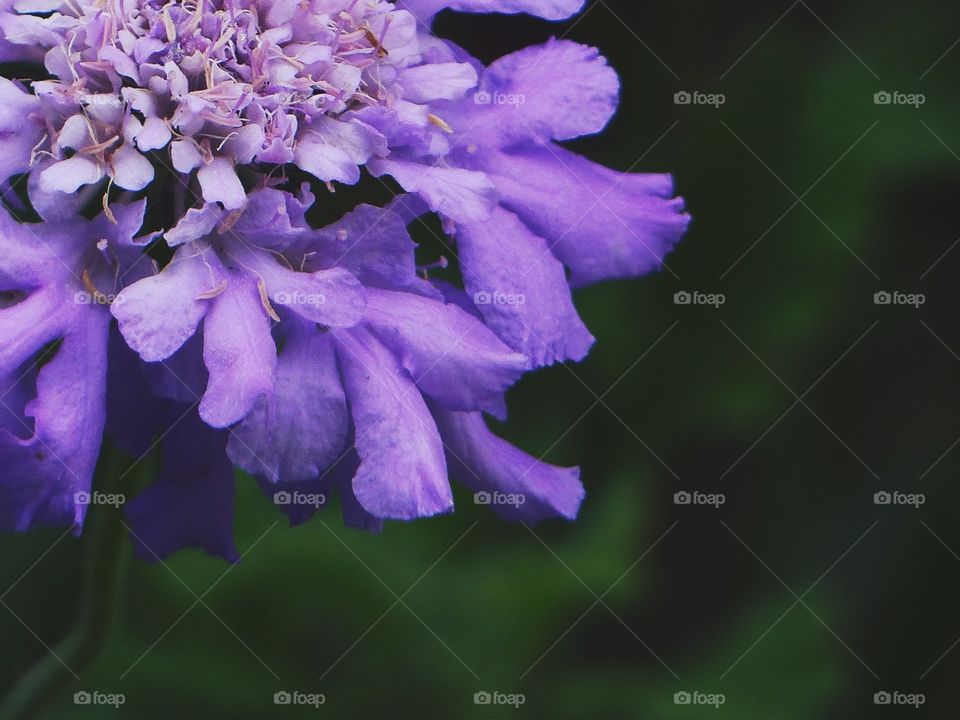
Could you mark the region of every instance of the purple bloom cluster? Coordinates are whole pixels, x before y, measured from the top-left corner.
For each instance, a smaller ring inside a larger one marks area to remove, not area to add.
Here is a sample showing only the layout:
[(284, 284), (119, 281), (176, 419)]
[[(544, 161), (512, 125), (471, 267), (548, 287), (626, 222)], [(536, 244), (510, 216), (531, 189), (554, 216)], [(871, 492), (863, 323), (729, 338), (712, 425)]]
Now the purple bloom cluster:
[[(482, 414), (506, 418), (504, 392), (531, 368), (585, 357), (593, 341), (571, 301), (571, 288), (657, 269), (690, 222), (668, 175), (618, 174), (556, 144), (602, 130), (617, 108), (619, 80), (595, 49), (561, 40), (508, 55), (486, 67), (458, 47), (431, 34), (432, 17), (440, 10), (517, 13), (561, 20), (580, 10), (579, 0), (0, 0), (0, 62), (11, 63), (0, 79), (0, 177), (5, 205), (0, 217), (0, 529), (82, 523), (103, 435), (138, 458), (160, 445), (164, 469), (125, 509), (146, 558), (193, 546), (233, 559), (232, 504), (235, 466), (251, 474), (295, 522), (305, 521), (336, 492), (347, 523), (376, 531), (385, 519), (408, 520), (452, 510), (449, 474), (475, 491), (523, 500), (493, 505), (507, 519), (575, 518), (584, 493), (578, 470), (543, 464), (490, 432)], [(354, 185), (364, 177), (388, 178), (403, 190), (385, 207), (361, 204), (332, 224), (317, 228), (307, 218), (340, 185)], [(430, 212), (438, 215), (461, 274), (458, 284), (444, 283), (418, 264), (408, 227)]]

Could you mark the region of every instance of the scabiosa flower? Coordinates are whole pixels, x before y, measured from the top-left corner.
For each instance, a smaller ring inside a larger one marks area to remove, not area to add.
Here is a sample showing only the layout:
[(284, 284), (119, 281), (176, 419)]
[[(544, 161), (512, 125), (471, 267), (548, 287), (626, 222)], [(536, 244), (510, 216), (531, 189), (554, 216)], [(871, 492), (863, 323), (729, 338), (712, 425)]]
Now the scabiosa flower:
[[(430, 34), (431, 17), (444, 7), (471, 12), (523, 12), (559, 20), (579, 10), (581, 0), (187, 0), (14, 0), (0, 3), (0, 61), (17, 63), (0, 81), (0, 176), (10, 213), (0, 210), (0, 375), (5, 393), (0, 414), (0, 527), (21, 530), (37, 524), (81, 524), (102, 435), (139, 458), (159, 445), (164, 469), (126, 508), (141, 556), (151, 560), (187, 546), (235, 559), (231, 530), (234, 467), (250, 473), (295, 523), (306, 521), (336, 492), (347, 524), (376, 531), (386, 519), (411, 520), (452, 510), (450, 475), (477, 492), (502, 493), (524, 501), (493, 507), (502, 517), (529, 522), (576, 515), (584, 494), (578, 470), (541, 463), (493, 434), (482, 415), (506, 419), (505, 391), (532, 367), (584, 357), (594, 340), (574, 309), (570, 289), (609, 278), (634, 277), (657, 268), (689, 224), (669, 176), (622, 174), (597, 166), (556, 144), (603, 129), (616, 109), (619, 80), (594, 49), (559, 40), (510, 55), (486, 67), (461, 49)], [(417, 261), (408, 226), (430, 212), (440, 216), (463, 286), (442, 282)], [(391, 177), (404, 191), (383, 207), (363, 203), (323, 227), (309, 222), (309, 214), (333, 201), (336, 184), (357, 184), (363, 176)], [(523, 302), (492, 302), (504, 294)]]

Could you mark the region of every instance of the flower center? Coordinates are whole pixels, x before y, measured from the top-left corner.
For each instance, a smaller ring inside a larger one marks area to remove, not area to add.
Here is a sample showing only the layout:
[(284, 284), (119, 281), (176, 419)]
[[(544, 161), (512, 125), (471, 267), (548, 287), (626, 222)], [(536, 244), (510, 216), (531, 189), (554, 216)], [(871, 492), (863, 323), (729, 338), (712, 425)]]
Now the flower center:
[(336, 117), (347, 111), (385, 103), (389, 94), (386, 89), (396, 74), (387, 44), (401, 29), (393, 3), (356, 0), (304, 0), (296, 4), (256, 0), (65, 0), (57, 11), (46, 15), (17, 14), (22, 33), (9, 39), (45, 49), (44, 64), (52, 78), (32, 83), (33, 92), (41, 98), (47, 138), (37, 149), (36, 158), (62, 160), (80, 152), (105, 166), (123, 145), (145, 152), (163, 148), (172, 140), (188, 143), (178, 154), (208, 160), (225, 153), (238, 164), (291, 162), (299, 131), (321, 117)]

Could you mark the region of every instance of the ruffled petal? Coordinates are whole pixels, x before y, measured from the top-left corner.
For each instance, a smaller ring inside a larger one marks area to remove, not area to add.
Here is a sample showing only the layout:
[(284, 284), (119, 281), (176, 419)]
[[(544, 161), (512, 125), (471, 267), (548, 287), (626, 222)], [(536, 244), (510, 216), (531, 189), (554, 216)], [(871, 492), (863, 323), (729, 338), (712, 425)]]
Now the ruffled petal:
[(158, 397), (184, 403), (194, 403), (202, 396), (209, 381), (209, 374), (203, 362), (203, 333), (195, 333), (169, 358), (161, 362), (146, 364), (143, 369), (151, 389)]
[(49, 287), (34, 292), (17, 304), (0, 310), (0, 375), (12, 374), (35, 353), (41, 346), (58, 338), (66, 329), (67, 318), (61, 312), (63, 297), (57, 288)]
[(457, 222), (478, 222), (488, 218), (496, 204), (496, 190), (485, 173), (461, 169), (434, 166), (403, 160), (372, 160), (367, 167), (375, 175), (391, 175), (408, 192), (417, 193), (424, 199), (432, 210)]
[(616, 173), (557, 146), (551, 148), (529, 149), (512, 153), (489, 153), (480, 163), (496, 184), (502, 205), (513, 212), (536, 234), (546, 239), (552, 251), (571, 271), (571, 284), (577, 287), (608, 279), (640, 276), (658, 268), (688, 227), (691, 217), (685, 213), (683, 198), (674, 197), (673, 181), (669, 175)]
[(570, 360), (580, 361), (588, 353), (594, 339), (581, 320), (573, 304), (564, 268), (551, 252), (545, 241), (533, 233), (512, 213), (499, 207), (487, 222), (461, 225), (457, 230), (457, 247), (466, 290), (487, 323), (510, 347), (529, 356), (537, 366)]
[(358, 322), (363, 314), (366, 302), (364, 290), (359, 281), (348, 271), (342, 268), (331, 268), (310, 273), (298, 272), (277, 262), (275, 258), (263, 251), (240, 242), (231, 244), (229, 253), (243, 268), (256, 276), (263, 285), (264, 291), (275, 304), (286, 307), (308, 320), (330, 327), (348, 327)]
[(114, 326), (109, 333), (108, 361), (109, 370), (106, 389), (107, 417), (105, 431), (115, 445), (125, 453), (136, 458), (144, 457), (151, 449), (155, 438), (166, 429), (161, 426), (164, 401), (152, 393), (140, 359), (127, 345)]
[(239, 421), (249, 413), (260, 396), (271, 393), (276, 362), (276, 350), (271, 333), (271, 326), (255, 283), (247, 276), (233, 272), (228, 280), (227, 287), (213, 302), (205, 317), (203, 359), (209, 373), (209, 380), (200, 405), (200, 416), (208, 424), (217, 428), (227, 427)]
[(384, 525), (383, 519), (368, 512), (361, 504), (355, 494), (352, 481), (360, 464), (359, 458), (355, 451), (346, 456), (334, 469), (332, 475), (335, 485), (339, 489), (343, 520), (346, 526), (372, 533), (382, 532)]
[(213, 252), (201, 247), (192, 245), (181, 247), (162, 272), (139, 281), (121, 290), (110, 310), (118, 321), (120, 331), (129, 346), (148, 362), (162, 361), (173, 355), (196, 330), (208, 309), (211, 300), (200, 297), (216, 290), (220, 282), (225, 279), (226, 274)]
[(349, 184), (355, 184), (360, 178), (359, 166), (367, 162), (370, 156), (387, 154), (387, 139), (371, 126), (358, 120), (344, 122), (328, 118), (319, 118), (299, 137), (294, 154), (294, 163), (322, 181), (337, 181)]
[(341, 385), (334, 349), (330, 337), (308, 323), (294, 320), (278, 359), (275, 384), (272, 393), (259, 399), (253, 409), (233, 431), (228, 444), (228, 453), (235, 464), (250, 473), (272, 483), (301, 483), (315, 479), (324, 468), (333, 465), (345, 448), (348, 420), (345, 394)]
[(453, 506), (441, 441), (434, 422), (416, 386), (389, 351), (362, 327), (336, 332), (337, 352), (354, 422), (357, 448), (361, 463), (352, 484), (355, 496), (365, 511), (378, 518), (408, 520), (450, 511)]
[(112, 155), (111, 159), (113, 180), (118, 187), (133, 191), (139, 191), (146, 187), (154, 178), (154, 170), (149, 160), (133, 147), (125, 146)]
[(489, 505), (505, 519), (530, 523), (557, 517), (574, 520), (585, 495), (578, 468), (564, 468), (551, 465), (538, 460), (490, 432), (481, 414), (448, 411), (434, 408), (434, 414), (448, 450), (447, 456), (452, 474), (464, 484), (476, 491), (475, 502)]
[(164, 120), (158, 117), (150, 117), (145, 120), (142, 130), (136, 136), (136, 144), (139, 149), (144, 152), (161, 149), (167, 145), (171, 139), (172, 135), (169, 128)]
[(173, 228), (166, 232), (164, 237), (168, 244), (173, 247), (192, 241), (200, 239), (211, 233), (226, 213), (215, 203), (207, 203), (201, 208), (190, 208)]
[(368, 293), (369, 302), (365, 323), (392, 353), (420, 389), (446, 407), (463, 410), (483, 410), (499, 414), (503, 392), (520, 378), (529, 365), (524, 355), (513, 352), (481, 322), (455, 305), (447, 304), (416, 295), (371, 289)]
[(483, 73), (478, 90), (456, 106), (436, 110), (459, 134), (456, 141), (462, 146), (509, 147), (523, 141), (545, 142), (552, 140), (567, 140), (602, 131), (618, 106), (620, 84), (617, 75), (595, 48), (564, 40), (552, 39), (543, 45), (529, 47), (498, 59)]
[(105, 423), (105, 402), (109, 314), (102, 308), (64, 305), (61, 314), (69, 317), (69, 327), (53, 357), (40, 369), (36, 383), (36, 397), (25, 406), (22, 422), (25, 431), (32, 420), (33, 433), (0, 431), (0, 467), (5, 468), (0, 483), (0, 529), (22, 531), (37, 525), (82, 525), (87, 508), (82, 495), (89, 492)]

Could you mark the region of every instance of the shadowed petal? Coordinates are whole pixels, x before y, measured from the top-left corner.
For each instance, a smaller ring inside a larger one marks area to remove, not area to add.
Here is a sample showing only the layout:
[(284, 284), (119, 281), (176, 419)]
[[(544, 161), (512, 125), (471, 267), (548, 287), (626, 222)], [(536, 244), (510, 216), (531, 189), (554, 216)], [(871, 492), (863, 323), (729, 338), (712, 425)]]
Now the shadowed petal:
[(234, 483), (233, 469), (225, 452), (226, 432), (212, 430), (193, 412), (182, 418), (183, 408), (172, 405), (167, 417), (170, 423), (176, 422), (162, 443), (164, 468), (157, 480), (125, 505), (125, 510), (132, 527), (134, 543), (138, 557), (149, 562), (164, 558), (182, 548), (197, 548), (231, 562), (238, 559), (232, 535)]
[(228, 445), (228, 453), (235, 464), (247, 471), (270, 482), (298, 483), (313, 480), (327, 467), (333, 464), (344, 450), (349, 419), (331, 338), (308, 323), (294, 320), (279, 358), (273, 392), (259, 399), (252, 410), (232, 432)]

